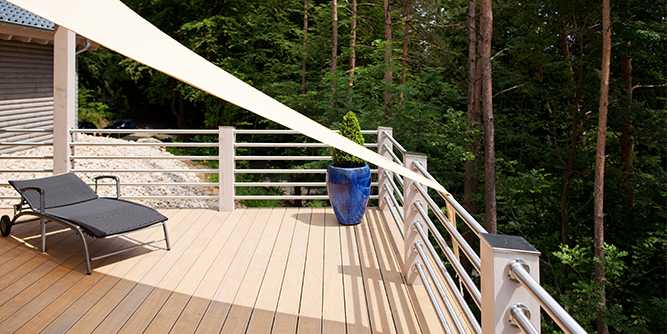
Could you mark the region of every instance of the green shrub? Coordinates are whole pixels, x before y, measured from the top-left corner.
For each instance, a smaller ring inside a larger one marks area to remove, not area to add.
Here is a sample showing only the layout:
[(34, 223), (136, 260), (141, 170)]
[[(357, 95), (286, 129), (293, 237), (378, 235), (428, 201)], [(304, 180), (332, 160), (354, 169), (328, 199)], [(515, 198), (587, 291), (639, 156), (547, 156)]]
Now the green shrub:
[[(343, 116), (343, 120), (340, 126), (340, 134), (356, 143), (360, 145), (364, 145), (364, 140), (358, 120), (354, 112), (349, 112)], [(357, 157), (334, 148), (332, 151), (333, 165), (337, 167), (350, 168), (365, 166), (365, 161)]]
[(113, 116), (108, 105), (104, 103), (96, 101), (92, 91), (86, 88), (80, 87), (78, 93), (78, 122), (88, 122), (93, 124), (98, 128), (104, 128), (108, 122), (109, 119)]

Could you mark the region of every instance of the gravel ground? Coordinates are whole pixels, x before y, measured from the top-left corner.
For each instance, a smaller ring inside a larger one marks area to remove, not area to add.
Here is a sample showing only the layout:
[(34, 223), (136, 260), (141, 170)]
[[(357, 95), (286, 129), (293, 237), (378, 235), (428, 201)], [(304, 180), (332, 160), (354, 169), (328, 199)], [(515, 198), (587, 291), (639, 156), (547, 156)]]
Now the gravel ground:
[[(76, 160), (75, 169), (181, 169), (206, 168), (193, 166), (191, 162), (176, 160), (124, 160), (110, 160)], [(205, 176), (194, 173), (145, 173), (109, 172), (107, 173), (77, 173), (87, 182), (92, 182), (92, 177), (104, 174), (110, 174), (119, 176), (121, 183), (180, 182), (198, 182), (205, 181)], [(218, 190), (214, 187), (190, 186), (126, 186), (121, 188), (121, 196), (146, 196), (183, 195), (216, 195)], [(158, 147), (97, 146), (81, 146), (76, 148), (76, 155), (89, 156), (167, 156), (173, 155)], [(147, 199), (139, 201), (148, 205), (160, 208), (188, 208), (217, 207), (217, 200), (195, 199)], [(25, 169), (51, 169), (52, 161), (48, 159), (36, 160), (0, 159), (0, 170)], [(51, 173), (0, 173), (0, 196), (17, 196), (16, 192), (7, 184), (7, 180), (26, 179), (47, 176)], [(28, 150), (12, 153), (11, 156), (50, 156), (52, 152), (52, 147), (36, 147)], [(78, 141), (89, 142), (120, 143), (128, 141), (114, 138), (91, 136), (78, 133)], [(114, 187), (106, 186), (101, 188), (100, 194), (111, 196), (114, 192)], [(5, 208), (17, 203), (17, 200), (0, 200), (0, 206)], [(156, 141), (156, 139), (139, 139), (139, 141)]]

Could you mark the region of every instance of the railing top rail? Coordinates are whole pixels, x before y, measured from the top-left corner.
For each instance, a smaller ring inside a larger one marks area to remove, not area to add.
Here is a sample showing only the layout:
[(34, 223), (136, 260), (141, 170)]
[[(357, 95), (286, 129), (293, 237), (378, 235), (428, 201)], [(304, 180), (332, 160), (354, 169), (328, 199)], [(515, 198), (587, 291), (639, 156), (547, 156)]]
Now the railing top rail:
[[(235, 132), (237, 134), (242, 134), (240, 135), (248, 134), (271, 135), (278, 135), (276, 134), (285, 135), (303, 135), (299, 132), (294, 130), (274, 129), (236, 129)], [(362, 134), (368, 134), (370, 135), (378, 133), (378, 130), (361, 130)], [(334, 130), (335, 132), (339, 132), (338, 130)]]
[[(210, 134), (214, 135), (219, 134), (219, 129), (70, 129), (70, 133), (102, 134), (132, 134), (136, 133), (151, 134)], [(259, 135), (301, 135), (301, 133), (295, 130), (275, 129), (234, 129), (235, 134), (246, 135), (254, 134)], [(362, 134), (377, 134), (378, 130), (362, 130)]]
[(404, 154), (408, 152), (391, 134), (387, 131), (383, 131), (388, 140), (402, 153)]
[[(449, 192), (445, 193), (439, 192), (437, 193), (447, 202), (452, 205), (457, 213), (464, 221), (478, 236), (482, 233), (487, 233), (487, 231), (482, 225), (477, 222), (475, 218), (470, 215), (467, 211)], [(415, 161), (414, 165), (418, 170), (422, 174), (426, 177), (432, 180), (437, 181), (426, 169), (421, 163)]]
[(217, 129), (70, 129), (71, 134), (72, 133), (99, 134), (133, 134), (137, 133), (146, 134), (210, 134), (217, 135), (220, 131)]

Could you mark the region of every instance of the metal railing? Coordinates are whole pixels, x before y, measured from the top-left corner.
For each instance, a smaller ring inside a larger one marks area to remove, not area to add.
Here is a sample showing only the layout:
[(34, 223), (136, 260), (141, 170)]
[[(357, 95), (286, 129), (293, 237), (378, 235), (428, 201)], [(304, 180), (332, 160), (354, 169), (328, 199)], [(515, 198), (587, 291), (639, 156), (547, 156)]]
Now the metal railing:
[[(126, 156), (108, 155), (72, 154), (70, 158), (72, 165), (71, 171), (78, 173), (173, 173), (218, 174), (218, 181), (187, 182), (129, 183), (123, 186), (149, 186), (153, 185), (166, 186), (214, 187), (218, 195), (190, 195), (179, 193), (157, 196), (144, 196), (140, 198), (167, 199), (189, 199), (218, 200), (221, 206), (237, 200), (328, 200), (322, 189), (327, 186), (322, 174), (326, 174), (326, 169), (314, 168), (290, 167), (292, 161), (326, 161), (331, 159), (330, 152), (321, 150), (330, 147), (324, 144), (301, 141), (280, 141), (276, 142), (252, 141), (256, 137), (261, 137), (266, 135), (295, 137), (300, 133), (290, 130), (266, 130), (238, 129), (222, 127), (216, 130), (156, 129), (74, 129), (70, 130), (72, 138), (69, 143), (72, 152), (76, 152), (77, 147), (103, 147), (107, 146), (126, 147), (151, 147), (187, 149), (208, 149), (204, 155), (130, 155)], [(77, 162), (87, 160), (171, 160), (194, 161), (202, 163), (213, 161), (218, 162), (218, 167), (171, 169), (154, 168), (148, 169), (121, 169), (79, 168)], [(140, 134), (155, 136), (165, 135), (188, 136), (209, 136), (208, 141), (192, 141), (162, 142), (156, 141), (94, 142), (77, 140), (77, 134), (100, 135)], [(237, 188), (251, 189), (255, 187), (255, 193), (267, 188), (293, 189), (298, 187), (321, 190), (313, 194), (295, 194), (291, 193), (273, 194), (237, 194)], [(285, 168), (268, 168), (267, 162), (283, 162)], [(362, 130), (363, 134), (369, 137), (377, 134), (378, 130)], [(304, 175), (305, 180), (290, 180), (297, 175)], [(225, 152), (233, 152), (230, 159), (223, 158)], [(377, 143), (367, 143), (366, 147), (375, 147)], [(259, 154), (269, 149), (271, 154)], [(308, 154), (302, 155), (293, 153), (302, 151)], [(290, 176), (288, 180), (278, 181), (286, 176)], [(286, 154), (277, 156), (276, 150)], [(237, 137), (241, 137), (245, 141), (237, 141)], [(376, 187), (378, 182), (373, 182), (371, 186)], [(372, 194), (371, 198), (376, 199), (378, 195)], [(225, 141), (225, 136), (232, 140)], [(231, 174), (231, 180), (226, 179)], [(271, 175), (277, 175), (277, 180)], [(374, 174), (378, 171), (373, 169)]]
[[(130, 199), (218, 201), (218, 205), (234, 206), (234, 201), (243, 200), (328, 200), (324, 190), (326, 169), (294, 167), (292, 162), (297, 161), (318, 163), (332, 160), (328, 145), (304, 141), (298, 132), (291, 130), (267, 130), (222, 128), (216, 129), (70, 129), (70, 137), (67, 142), (69, 154), (67, 158), (69, 170), (85, 178), (104, 173), (131, 174), (173, 174), (202, 175), (186, 182), (122, 182), (122, 188), (151, 187), (179, 188), (159, 194), (128, 195), (126, 190), (121, 192), (123, 198)], [(82, 138), (79, 134), (95, 136), (134, 135), (145, 135), (149, 137), (172, 136), (176, 139), (186, 138), (180, 141), (93, 141), (89, 138)], [(178, 149), (180, 154), (134, 154), (122, 155), (100, 153), (104, 147), (143, 148)], [(183, 161), (193, 165), (176, 168), (164, 168), (155, 164), (149, 168), (132, 168), (124, 161)], [(54, 168), (17, 168), (0, 164), (0, 173), (31, 174), (27, 177), (44, 176), (54, 172)], [(39, 146), (52, 146), (53, 142), (17, 141), (0, 141), (0, 146), (23, 146), (27, 148)], [(40, 156), (0, 155), (0, 161), (11, 160), (54, 159), (53, 154), (45, 154)], [(0, 129), (0, 133), (18, 133), (53, 132), (49, 129)], [(266, 142), (267, 135), (287, 138), (277, 142)], [(361, 132), (371, 140), (378, 130), (364, 130)], [(306, 194), (286, 192), (297, 188), (305, 188)], [(17, 194), (10, 196), (0, 196), (0, 199), (18, 199)], [(118, 168), (118, 164), (111, 168), (109, 162), (117, 162), (126, 167)], [(249, 194), (236, 194), (239, 187), (244, 189)], [(204, 136), (204, 141), (188, 139), (196, 136)], [(99, 161), (94, 167), (86, 166), (89, 161)], [(229, 159), (223, 159), (226, 152), (232, 152)], [(371, 142), (366, 147), (376, 147), (377, 143)], [(275, 188), (271, 193), (262, 193), (269, 188)], [(279, 163), (283, 164), (282, 168), (271, 168)], [(111, 184), (101, 183), (99, 187), (109, 187)], [(377, 188), (377, 182), (372, 182), (373, 189)], [(377, 194), (372, 194), (371, 199), (377, 199)], [(218, 166), (212, 166), (209, 162), (215, 162)], [(237, 136), (244, 141), (236, 141)], [(5, 183), (0, 186), (5, 187), (10, 186)], [(372, 173), (376, 174), (377, 170), (373, 168)], [(182, 152), (191, 152), (185, 156)], [(219, 180), (214, 180), (216, 173)], [(232, 139), (226, 142), (225, 137)], [(256, 141), (257, 137), (264, 140)]]
[[(371, 183), (375, 190), (371, 198), (378, 199), (378, 206), (392, 216), (403, 239), (402, 272), (408, 284), (421, 281), (443, 329), (447, 333), (494, 333), (504, 331), (508, 325), (527, 333), (539, 333), (542, 309), (565, 333), (586, 333), (583, 329), (548, 293), (539, 283), (539, 253), (520, 237), (489, 234), (449, 192), (435, 192), (434, 196), (423, 186), (388, 170), (372, 169), (377, 180)], [(67, 158), (70, 170), (81, 175), (105, 173), (175, 173), (205, 175), (196, 179), (177, 182), (156, 181), (146, 182), (140, 181), (121, 183), (121, 187), (181, 187), (180, 191), (159, 195), (129, 195), (127, 199), (169, 199), (218, 201), (219, 209), (232, 210), (238, 200), (327, 200), (323, 174), (327, 171), (318, 165), (293, 167), (292, 160), (314, 164), (332, 159), (324, 144), (293, 141), (268, 142), (261, 136), (296, 136), (298, 132), (290, 130), (258, 130), (223, 127), (216, 130), (150, 129), (117, 130), (71, 129), (68, 144), (70, 154)], [(393, 137), (391, 128), (380, 128), (376, 130), (363, 130), (365, 136), (378, 139), (365, 146), (377, 148), (379, 154), (430, 179), (436, 180), (427, 170), (427, 156), (409, 152)], [(208, 136), (205, 141), (151, 142), (139, 141), (90, 142), (77, 134), (103, 135), (130, 134), (189, 136)], [(185, 161), (199, 164), (196, 168), (86, 168), (84, 162), (101, 160), (122, 163), (128, 160), (167, 161)], [(188, 150), (186, 155), (169, 154), (105, 155), (96, 151), (80, 152), (84, 146), (153, 147)], [(320, 189), (317, 193), (244, 194), (236, 189)], [(3, 168), (0, 172), (25, 173), (52, 173), (50, 168)], [(53, 159), (49, 153), (38, 156), (0, 156), (0, 162), (7, 159)], [(183, 191), (182, 187), (213, 190), (206, 194), (194, 194)], [(29, 143), (47, 146), (51, 143)], [(13, 144), (0, 142), (0, 146)]]
[[(539, 253), (520, 237), (489, 234), (449, 192), (435, 192), (436, 197), (444, 203), (440, 206), (425, 187), (389, 171), (379, 169), (380, 208), (385, 208), (397, 223), (404, 239), (403, 274), (409, 284), (419, 279), (432, 303), (445, 333), (495, 333), (506, 332), (508, 326), (518, 327), (508, 332), (520, 330), (525, 333), (540, 333), (541, 309), (566, 333), (585, 333), (584, 329), (548, 293), (539, 283)], [(393, 137), (391, 129), (381, 127), (378, 136), (378, 152), (387, 158), (417, 172), (430, 179), (436, 180), (427, 170), (425, 155), (410, 153)], [(479, 245), (479, 252), (475, 251), (473, 245)]]
[[(22, 155), (16, 153), (24, 150), (34, 148), (49, 147), (53, 144), (51, 140), (44, 140), (44, 137), (52, 136), (53, 132), (53, 128), (28, 128), (11, 127), (7, 128), (0, 128), (0, 134), (9, 135), (9, 139), (5, 135), (0, 142), (0, 173), (28, 173), (34, 175), (46, 176), (53, 172), (52, 166), (37, 168), (18, 168), (7, 163), (8, 160), (13, 160), (30, 161), (34, 160), (41, 161), (47, 160), (48, 161), (53, 159), (52, 154)], [(20, 197), (13, 192), (10, 196), (5, 194), (0, 195), (0, 200), (18, 200)], [(0, 187), (9, 187), (9, 183), (0, 183)]]

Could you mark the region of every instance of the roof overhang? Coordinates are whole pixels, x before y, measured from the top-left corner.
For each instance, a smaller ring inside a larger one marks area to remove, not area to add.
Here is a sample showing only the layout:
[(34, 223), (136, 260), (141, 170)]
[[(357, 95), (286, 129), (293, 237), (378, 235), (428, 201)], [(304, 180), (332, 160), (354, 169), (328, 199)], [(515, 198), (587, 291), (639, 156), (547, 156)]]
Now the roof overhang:
[[(52, 45), (55, 33), (55, 29), (53, 30), (43, 29), (3, 22), (0, 22), (0, 40), (10, 40), (43, 45)], [(77, 47), (81, 48), (85, 46), (87, 40), (84, 36), (76, 35), (76, 43)], [(89, 41), (91, 43), (90, 50), (94, 50), (99, 48), (99, 44)]]

